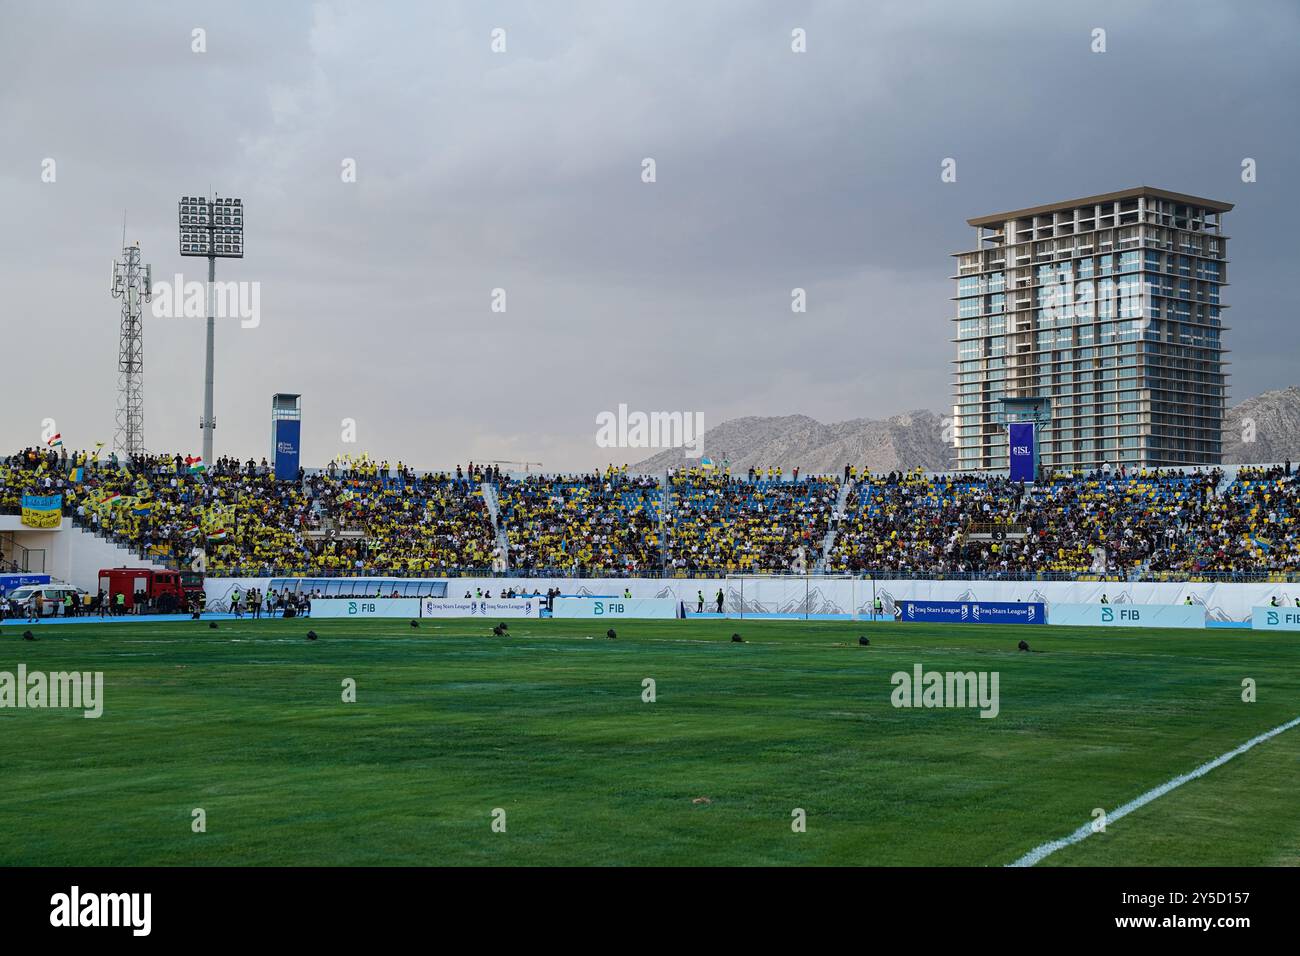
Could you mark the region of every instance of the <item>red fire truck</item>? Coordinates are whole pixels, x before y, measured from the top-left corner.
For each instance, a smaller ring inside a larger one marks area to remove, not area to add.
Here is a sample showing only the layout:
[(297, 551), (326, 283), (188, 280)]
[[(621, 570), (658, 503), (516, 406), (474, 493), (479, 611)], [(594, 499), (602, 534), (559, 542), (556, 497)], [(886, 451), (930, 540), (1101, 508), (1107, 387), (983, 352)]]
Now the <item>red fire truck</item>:
[(137, 592), (144, 592), (145, 598), (152, 598), (154, 610), (163, 613), (178, 613), (198, 604), (199, 595), (203, 590), (203, 576), (202, 572), (119, 567), (99, 570), (99, 587), (104, 593), (108, 608), (116, 608), (116, 594), (124, 594), (124, 607), (129, 610), (134, 606)]

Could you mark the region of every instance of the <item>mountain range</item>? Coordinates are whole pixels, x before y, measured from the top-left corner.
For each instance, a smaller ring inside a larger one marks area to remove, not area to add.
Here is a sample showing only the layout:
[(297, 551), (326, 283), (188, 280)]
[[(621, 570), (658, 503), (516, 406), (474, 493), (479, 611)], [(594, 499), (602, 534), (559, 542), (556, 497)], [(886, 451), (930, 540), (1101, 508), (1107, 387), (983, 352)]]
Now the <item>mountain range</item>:
[[(877, 473), (919, 467), (928, 471), (951, 470), (953, 463), (947, 416), (927, 410), (917, 410), (879, 420), (864, 418), (826, 424), (804, 415), (765, 417), (750, 416), (728, 420), (706, 431), (701, 448), (715, 464), (728, 463), (733, 474), (743, 474), (748, 468), (781, 465), (787, 475), (796, 464), (806, 474), (839, 473), (847, 462)], [(1222, 436), (1224, 464), (1300, 461), (1300, 386), (1266, 392), (1227, 409)], [(681, 449), (668, 449), (629, 467), (633, 471), (651, 474), (696, 463), (696, 459), (685, 458)]]

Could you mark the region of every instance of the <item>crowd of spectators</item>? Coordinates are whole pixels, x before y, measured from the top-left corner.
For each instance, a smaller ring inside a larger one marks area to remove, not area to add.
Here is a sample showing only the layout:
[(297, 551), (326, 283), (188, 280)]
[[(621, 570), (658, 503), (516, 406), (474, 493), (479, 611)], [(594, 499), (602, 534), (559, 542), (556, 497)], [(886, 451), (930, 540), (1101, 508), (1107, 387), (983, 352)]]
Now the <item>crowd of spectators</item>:
[[(65, 515), (81, 527), (107, 536), (145, 558), (182, 568), (199, 559), (209, 575), (484, 575), (498, 571), (533, 576), (793, 572), (812, 571), (920, 575), (1128, 574), (1163, 575), (1300, 571), (1300, 484), (1290, 465), (1242, 469), (1226, 484), (1221, 471), (1111, 471), (1055, 476), (1027, 486), (989, 475), (925, 475), (918, 471), (876, 475), (847, 466), (843, 477), (808, 476), (771, 467), (732, 477), (729, 467), (691, 466), (668, 473), (666, 489), (658, 477), (629, 474), (625, 466), (583, 475), (502, 475), (497, 467), (474, 466), (436, 473), (416, 473), (402, 464), (351, 459), (280, 481), (266, 461), (220, 459), (206, 467), (179, 456), (143, 456), (126, 465), (113, 458), (29, 448), (0, 462), (0, 513), (17, 514), (23, 494), (63, 494)], [(498, 501), (495, 522), (484, 489)], [(823, 559), (824, 542), (833, 528), (833, 547)]]
[(1295, 519), (1300, 487), (1286, 466), (1265, 472), (1244, 469), (1222, 490), (1223, 474), (1219, 469), (1200, 471), (1159, 470), (1052, 477), (1031, 486), (982, 475), (924, 476), (916, 472), (864, 477), (856, 483), (838, 527), (827, 570), (915, 575), (1126, 574), (1170, 575), (1300, 570)]
[(682, 572), (752, 573), (765, 571), (790, 573), (812, 570), (823, 543), (840, 488), (834, 479), (806, 477), (798, 481), (796, 468), (791, 479), (783, 479), (779, 469), (769, 469), (767, 478), (752, 470), (745, 480), (734, 478), (727, 471), (698, 467), (676, 471), (668, 478), (672, 504), (668, 535), (671, 569)]
[(80, 526), (124, 545), (143, 558), (188, 568), (199, 552), (209, 575), (341, 575), (367, 569), (400, 576), (490, 571), (496, 545), (495, 534), (478, 479), (444, 473), (422, 475), (372, 466), (348, 468), (345, 473), (304, 475), (293, 481), (277, 480), (268, 464), (222, 459), (199, 471), (178, 456), (141, 456), (128, 465), (86, 457), (79, 476), (55, 453), (29, 449), (0, 463), (0, 509), (17, 514), (23, 493), (62, 494), (64, 512)]
[(660, 522), (662, 492), (655, 477), (628, 475), (625, 469), (609, 468), (603, 473), (563, 477), (531, 475), (518, 480), (503, 478), (496, 485), (500, 520), (504, 523), (509, 544), (509, 567), (517, 573), (534, 574), (542, 572), (603, 574), (624, 576), (659, 572), (663, 565)]

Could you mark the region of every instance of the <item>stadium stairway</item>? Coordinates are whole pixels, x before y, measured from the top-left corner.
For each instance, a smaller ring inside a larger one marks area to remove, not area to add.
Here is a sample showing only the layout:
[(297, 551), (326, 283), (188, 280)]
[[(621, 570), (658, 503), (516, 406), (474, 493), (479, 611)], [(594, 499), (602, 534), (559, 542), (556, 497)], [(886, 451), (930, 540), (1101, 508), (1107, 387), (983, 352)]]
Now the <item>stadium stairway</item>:
[[(814, 570), (818, 572), (826, 571), (834, 546), (838, 528), (838, 523), (833, 521), (829, 524)], [(849, 496), (855, 483), (851, 481), (846, 481), (841, 484), (835, 507), (835, 513), (842, 515), (845, 514)]]
[(95, 532), (65, 520), (62, 529), (53, 536), (53, 544), (47, 555), (46, 571), (55, 579), (67, 582), (94, 594), (98, 587), (98, 573), (100, 569), (119, 567), (146, 567), (158, 570), (166, 570), (166, 566), (155, 560), (143, 558), (136, 552), (102, 533)]
[(666, 569), (672, 567), (671, 542), (669, 531), (671, 526), (672, 498), (670, 490), (670, 478), (669, 473), (666, 469), (659, 477), (659, 483), (662, 497), (659, 512), (659, 536), (662, 566)]
[(480, 486), (485, 504), (488, 510), (495, 533), (497, 547), (500, 557), (501, 565), (499, 570), (504, 571), (509, 569), (509, 541), (504, 522), (500, 517), (496, 483), (488, 482), (482, 482)]

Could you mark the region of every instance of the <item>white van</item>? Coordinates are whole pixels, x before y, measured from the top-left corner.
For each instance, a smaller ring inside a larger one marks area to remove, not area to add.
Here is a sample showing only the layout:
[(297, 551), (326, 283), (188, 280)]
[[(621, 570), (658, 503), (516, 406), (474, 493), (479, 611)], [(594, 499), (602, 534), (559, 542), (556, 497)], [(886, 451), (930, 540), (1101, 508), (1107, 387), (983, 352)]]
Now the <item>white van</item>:
[(70, 594), (79, 610), (84, 610), (85, 606), (84, 599), (85, 591), (72, 585), (60, 582), (52, 582), (48, 584), (34, 584), (24, 585), (9, 593), (8, 599), (18, 605), (18, 613), (22, 614), (26, 613), (28, 604), (33, 594), (40, 592), (42, 596), (40, 612), (40, 616), (45, 617), (63, 616), (64, 598)]

